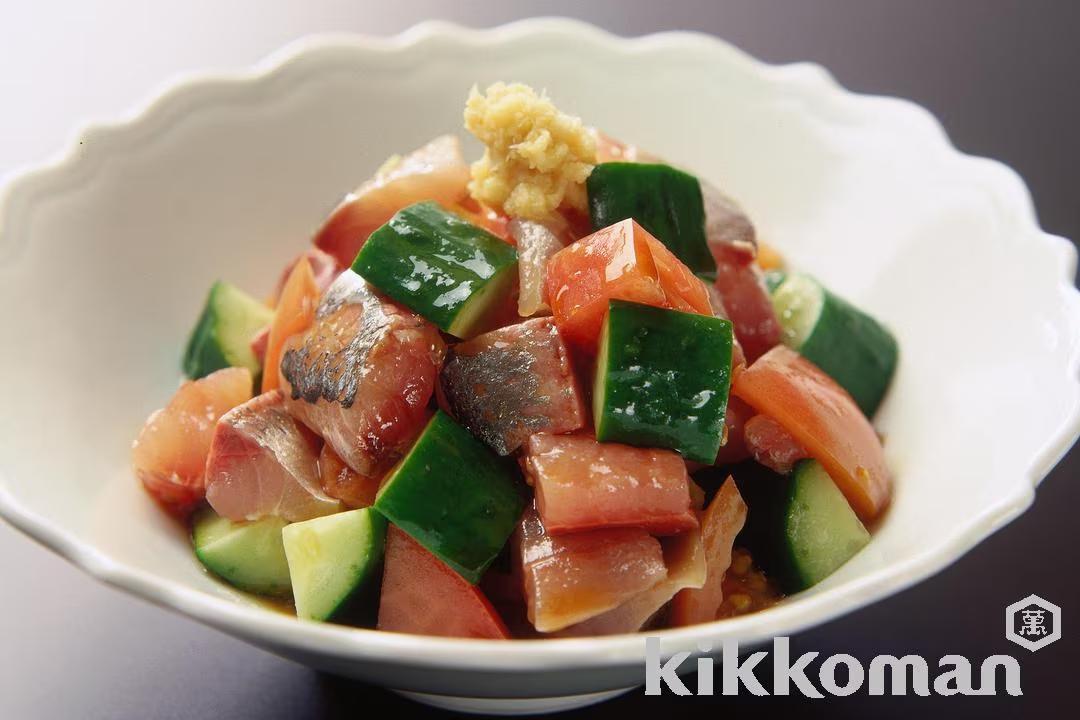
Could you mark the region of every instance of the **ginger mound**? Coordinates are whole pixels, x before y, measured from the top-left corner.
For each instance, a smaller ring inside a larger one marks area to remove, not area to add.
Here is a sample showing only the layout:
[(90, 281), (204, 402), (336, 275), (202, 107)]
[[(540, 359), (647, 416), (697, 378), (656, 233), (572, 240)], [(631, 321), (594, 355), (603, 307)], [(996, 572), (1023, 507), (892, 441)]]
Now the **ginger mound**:
[(474, 85), (467, 101), (464, 113), (465, 127), (486, 146), (483, 157), (471, 165), (471, 179), (468, 189), (473, 198), (512, 217), (541, 221), (549, 219), (561, 206), (586, 211), (587, 201), (584, 183), (596, 162), (596, 139), (580, 119), (561, 113), (547, 97), (522, 84), (505, 84), (500, 82), (492, 85), (482, 95)]

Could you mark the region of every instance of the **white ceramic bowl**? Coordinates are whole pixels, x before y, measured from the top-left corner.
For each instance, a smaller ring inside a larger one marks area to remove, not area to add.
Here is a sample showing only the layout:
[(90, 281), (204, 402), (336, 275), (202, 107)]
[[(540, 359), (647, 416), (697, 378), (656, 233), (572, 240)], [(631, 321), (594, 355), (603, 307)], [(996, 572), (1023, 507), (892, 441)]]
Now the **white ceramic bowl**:
[(677, 32), (626, 41), (574, 22), (542, 20), (482, 31), (428, 23), (392, 39), (322, 37), (291, 46), (249, 72), (194, 78), (177, 84), (122, 121), (89, 127), (59, 161), (13, 181), (0, 207), (0, 399), (0, 514), (101, 580), (313, 667), (423, 694), (429, 702), (503, 711), (580, 704), (642, 680), (644, 643), (640, 636), (548, 641), (495, 642), (434, 639), (304, 623), (262, 607), (207, 576), (195, 561), (183, 530), (161, 514), (136, 485), (129, 467), (129, 444), (147, 413), (164, 403), (176, 385), (182, 344), (212, 280), (222, 275), (254, 291), (266, 291), (285, 260), (298, 251), (338, 197), (368, 176), (386, 156), (461, 127), (462, 102), (470, 85), (510, 78), (548, 89), (559, 105), (610, 132), (696, 170), (742, 201), (766, 238), (791, 260), (887, 322), (900, 337), (900, 373), (878, 421), (896, 477), (895, 501), (867, 549), (824, 583), (763, 613), (660, 634), (665, 654), (737, 638), (743, 646), (815, 625), (902, 589), (940, 570), (1030, 505), (1036, 484), (1076, 439), (1080, 425), (1080, 298), (1072, 284), (1077, 256), (1069, 242), (1039, 230), (1026, 188), (1012, 171), (997, 162), (960, 155), (928, 113), (907, 101), (849, 94), (816, 65), (767, 66), (712, 38)]

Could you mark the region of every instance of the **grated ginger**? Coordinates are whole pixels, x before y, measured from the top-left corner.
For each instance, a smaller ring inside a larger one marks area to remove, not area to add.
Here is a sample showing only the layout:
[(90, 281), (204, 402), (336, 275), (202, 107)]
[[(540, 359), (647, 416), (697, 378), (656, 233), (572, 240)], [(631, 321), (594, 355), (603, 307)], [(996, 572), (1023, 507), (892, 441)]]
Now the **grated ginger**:
[(512, 217), (540, 221), (548, 220), (562, 206), (585, 212), (587, 199), (584, 183), (596, 162), (596, 138), (580, 119), (561, 113), (547, 97), (522, 84), (505, 84), (500, 82), (492, 85), (482, 95), (474, 85), (467, 101), (464, 113), (465, 127), (486, 146), (483, 157), (471, 166), (471, 179), (468, 189), (473, 198)]

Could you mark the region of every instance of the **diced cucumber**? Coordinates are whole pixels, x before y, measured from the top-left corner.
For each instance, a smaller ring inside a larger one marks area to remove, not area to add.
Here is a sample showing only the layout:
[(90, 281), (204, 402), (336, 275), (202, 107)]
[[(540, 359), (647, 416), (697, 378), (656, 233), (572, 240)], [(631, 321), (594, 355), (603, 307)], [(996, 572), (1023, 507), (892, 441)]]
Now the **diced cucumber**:
[(525, 505), (515, 464), (497, 456), (484, 444), (440, 410), (433, 417), (411, 450), (386, 479), (376, 498), (374, 507), (391, 521), (471, 583), (475, 584), (500, 551), (515, 528)]
[(749, 548), (755, 560), (778, 584), (785, 593), (793, 593), (809, 588), (829, 576), (861, 550), (870, 540), (870, 536), (833, 480), (816, 460), (803, 460), (798, 463), (790, 475), (783, 477), (762, 468), (753, 468), (743, 473), (742, 466), (733, 471), (749, 507), (747, 523), (737, 542)]
[(612, 300), (602, 331), (593, 396), (596, 437), (602, 442), (618, 442), (637, 446), (671, 448), (689, 459), (710, 464), (715, 461), (721, 442), (730, 383), (732, 343), (732, 324), (727, 320), (622, 301)]
[(594, 231), (631, 217), (663, 243), (694, 272), (715, 272), (716, 264), (707, 245), (705, 231), (705, 215), (701, 186), (696, 177), (668, 165), (643, 163), (611, 162), (597, 165), (587, 179), (588, 200), (592, 225)]
[(282, 529), (287, 523), (279, 517), (269, 517), (253, 522), (235, 523), (218, 515), (210, 508), (204, 508), (194, 517), (192, 536), (196, 556), (208, 570), (239, 589), (258, 594), (274, 596), (287, 596), (291, 588), (289, 570), (282, 542)]
[(782, 328), (782, 341), (819, 367), (849, 392), (865, 415), (871, 418), (878, 408), (892, 379), (898, 361), (898, 346), (894, 337), (876, 320), (826, 289), (812, 277), (801, 273), (790, 273), (772, 294), (772, 301)]
[(291, 524), (281, 530), (298, 618), (318, 621), (338, 621), (359, 624), (373, 624), (376, 615), (387, 524), (385, 519), (370, 508), (362, 508)]
[(825, 303), (825, 290), (820, 284), (803, 274), (793, 274), (780, 282), (772, 292), (773, 304), (782, 325), (782, 338), (787, 345), (797, 350), (804, 344), (819, 322)]
[(517, 252), (512, 246), (484, 230), (463, 220), (431, 201), (407, 206), (369, 237), (355, 259), (352, 269), (385, 294), (429, 320), (444, 331), (460, 338), (467, 338), (481, 331), (489, 317), (507, 302), (517, 276)]
[(870, 536), (832, 479), (820, 464), (812, 460), (803, 460), (793, 470), (784, 515), (783, 533), (791, 569), (790, 586), (793, 590), (813, 586), (831, 574), (850, 559), (870, 541)]
[(183, 360), (183, 371), (190, 379), (198, 379), (220, 369), (228, 367), (247, 367), (255, 377), (260, 372), (260, 365), (250, 346), (252, 337), (273, 319), (273, 311), (264, 304), (230, 284), (218, 280), (211, 288), (204, 308), (188, 342)]

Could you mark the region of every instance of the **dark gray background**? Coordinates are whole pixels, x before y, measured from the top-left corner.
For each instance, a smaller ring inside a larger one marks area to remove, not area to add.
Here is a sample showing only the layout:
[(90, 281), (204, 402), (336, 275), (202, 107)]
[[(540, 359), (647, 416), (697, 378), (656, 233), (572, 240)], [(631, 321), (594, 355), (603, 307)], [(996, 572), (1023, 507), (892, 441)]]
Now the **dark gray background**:
[[(116, 116), (175, 71), (246, 65), (290, 39), (316, 31), (395, 32), (423, 18), (441, 17), (484, 26), (539, 13), (580, 16), (624, 35), (668, 29), (693, 29), (716, 34), (771, 62), (810, 60), (823, 63), (851, 90), (909, 97), (937, 114), (961, 150), (997, 158), (1016, 168), (1030, 185), (1044, 228), (1068, 237), (1079, 238), (1080, 82), (1080, 3), (1024, 0), (731, 2), (454, 2), (417, 2), (215, 3), (198, 1), (151, 8), (132, 1), (94, 5), (27, 3), (0, 9), (0, 88), (5, 98), (0, 137), (0, 174), (53, 152), (87, 116)], [(371, 712), (415, 713), (423, 710), (386, 692), (323, 676), (101, 586), (5, 527), (0, 525), (0, 718), (285, 718), (354, 717)], [(1072, 451), (1043, 483), (1033, 509), (943, 573), (891, 599), (794, 638), (792, 652), (851, 653), (866, 663), (877, 653), (962, 654), (974, 660), (996, 653), (1014, 654), (1022, 662), (1024, 698), (868, 698), (864, 693), (842, 700), (645, 697), (638, 692), (576, 714), (613, 717), (642, 712), (703, 716), (800, 704), (798, 714), (994, 717), (1041, 711), (1050, 717), (1077, 717), (1076, 672), (1080, 665), (1080, 641), (1066, 620), (1063, 640), (1032, 655), (1004, 640), (1004, 607), (1033, 592), (1057, 603), (1071, 619), (1080, 596), (1077, 561), (1080, 452)]]

